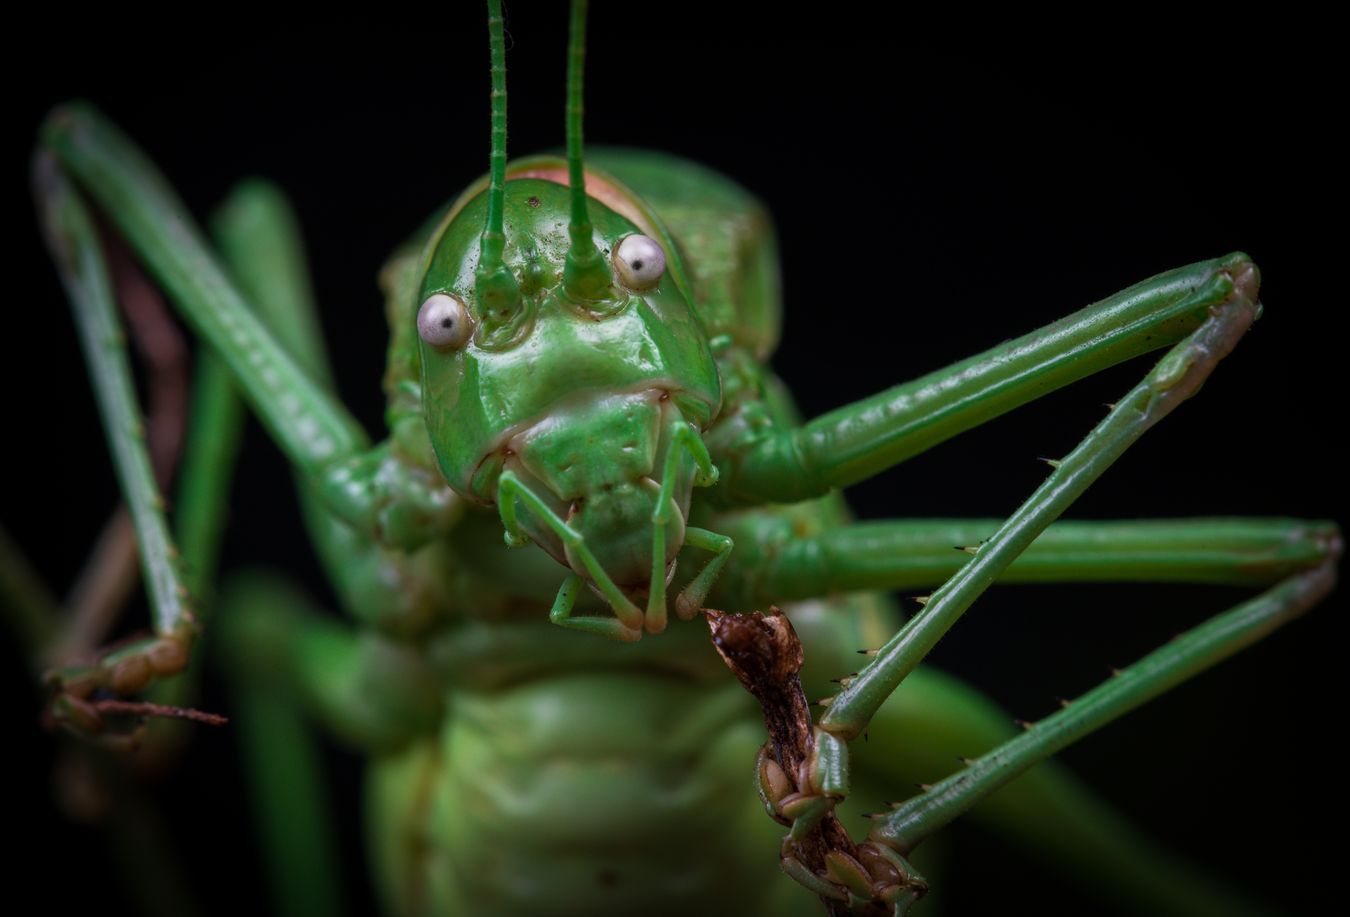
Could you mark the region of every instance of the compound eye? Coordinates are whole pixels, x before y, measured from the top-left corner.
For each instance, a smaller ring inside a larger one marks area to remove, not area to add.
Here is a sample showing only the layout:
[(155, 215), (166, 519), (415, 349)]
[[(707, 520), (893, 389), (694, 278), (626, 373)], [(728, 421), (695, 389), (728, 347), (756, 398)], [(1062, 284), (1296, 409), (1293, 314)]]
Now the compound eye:
[(614, 249), (612, 258), (620, 279), (624, 286), (639, 292), (655, 287), (665, 270), (665, 254), (659, 243), (645, 235), (635, 234), (624, 237)]
[(472, 329), (469, 313), (462, 301), (451, 294), (437, 293), (427, 298), (420, 307), (417, 318), (418, 332), (423, 341), (440, 350), (459, 349), (468, 339)]

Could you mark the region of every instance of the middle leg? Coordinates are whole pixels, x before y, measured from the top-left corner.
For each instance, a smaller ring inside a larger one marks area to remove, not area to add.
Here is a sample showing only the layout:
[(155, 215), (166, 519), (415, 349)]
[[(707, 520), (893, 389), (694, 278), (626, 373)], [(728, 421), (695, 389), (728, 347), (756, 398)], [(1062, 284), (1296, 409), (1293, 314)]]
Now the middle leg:
[[(1275, 518), (1203, 518), (1175, 520), (1059, 521), (1047, 528), (999, 577), (998, 582), (1033, 583), (1100, 582), (1182, 582), (1243, 586), (1271, 585), (1300, 570), (1314, 568), (1330, 556), (1339, 531), (1333, 522)], [(891, 520), (854, 523), (803, 534), (781, 515), (744, 514), (720, 518), (718, 527), (733, 537), (738, 546), (722, 584), (727, 607), (755, 607), (838, 592), (881, 590), (928, 590), (940, 585), (957, 572), (1003, 523), (998, 519)]]

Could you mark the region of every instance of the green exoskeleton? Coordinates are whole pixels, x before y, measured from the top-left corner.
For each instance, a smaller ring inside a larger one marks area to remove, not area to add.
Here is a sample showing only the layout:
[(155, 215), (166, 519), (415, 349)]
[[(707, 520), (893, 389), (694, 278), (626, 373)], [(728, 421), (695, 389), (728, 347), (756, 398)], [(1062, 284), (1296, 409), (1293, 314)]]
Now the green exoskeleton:
[[(81, 732), (104, 728), (106, 695), (134, 692), (181, 667), (197, 630), (187, 598), (212, 558), (189, 514), (219, 515), (208, 494), (225, 469), (188, 460), (184, 478), (203, 487), (175, 521), (183, 571), (143, 452), (107, 280), (82, 193), (123, 233), (294, 464), (313, 537), (358, 631), (309, 614), (284, 583), (258, 577), (226, 586), (211, 623), (242, 682), (238, 714), (263, 786), (279, 780), (285, 720), (250, 718), (256, 689), (291, 699), (370, 755), (367, 826), (381, 895), (390, 913), (812, 913), (821, 906), (903, 912), (927, 887), (910, 854), (920, 840), (1045, 756), (1304, 610), (1328, 589), (1339, 536), (1329, 524), (1270, 520), (1051, 525), (1126, 447), (1197, 388), (1258, 314), (1256, 267), (1237, 254), (1150, 279), (1045, 329), (803, 424), (766, 363), (778, 334), (777, 268), (767, 214), (747, 192), (709, 170), (657, 153), (591, 152), (583, 184), (579, 115), (569, 120), (569, 155), (506, 162), (504, 140), (494, 143), (493, 179), (471, 187), (397, 253), (381, 274), (390, 305), (389, 438), (374, 447), (332, 396), (332, 373), (314, 342), (286, 210), (270, 188), (245, 188), (221, 213), (217, 258), (131, 143), (92, 110), (75, 105), (52, 114), (35, 172), (45, 223), (80, 316), (157, 615), (155, 637), (52, 677), (54, 715)], [(1040, 581), (1141, 579), (1258, 584), (1269, 590), (1171, 644), (1012, 739), (1006, 719), (970, 690), (917, 664), (955, 620), (1006, 570), (1006, 577)], [(1132, 356), (1171, 348), (1008, 521), (852, 523), (837, 492), (1011, 408)], [(740, 612), (783, 603), (803, 637), (816, 698), (826, 677), (844, 678), (819, 721), (812, 766), (793, 774), (755, 752), (764, 740), (756, 708), (720, 665), (695, 614), (705, 605)], [(1011, 821), (1033, 809), (1057, 854), (1153, 909), (1233, 911), (1227, 897), (1121, 835), (1061, 772), (1042, 768), (989, 802)], [(793, 843), (845, 800), (890, 798), (988, 748), (989, 753), (872, 822), (861, 854), (836, 855), (822, 871), (804, 862)], [(937, 590), (904, 627), (874, 589)], [(325, 893), (282, 862), (283, 898), (299, 911)], [(278, 810), (272, 843), (280, 856), (308, 845), (304, 828)], [(579, 29), (570, 72), (580, 80)]]

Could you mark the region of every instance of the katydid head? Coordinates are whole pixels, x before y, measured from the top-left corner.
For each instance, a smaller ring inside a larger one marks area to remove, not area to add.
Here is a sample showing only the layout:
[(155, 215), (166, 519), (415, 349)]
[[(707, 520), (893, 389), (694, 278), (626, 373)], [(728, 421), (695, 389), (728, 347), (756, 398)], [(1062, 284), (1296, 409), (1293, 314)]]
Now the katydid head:
[[(665, 628), (665, 588), (684, 541), (692, 486), (711, 484), (717, 475), (700, 437), (720, 408), (720, 382), (706, 333), (689, 301), (689, 285), (672, 242), (631, 193), (602, 176), (586, 176), (581, 155), (581, 87), (585, 2), (574, 3), (569, 48), (567, 160), (541, 158), (517, 164), (507, 182), (504, 43), (499, 0), (489, 0), (493, 87), (491, 167), (485, 190), (471, 188), (450, 210), (424, 252), (417, 323), (423, 411), (434, 452), (448, 483), (461, 494), (499, 507), (508, 545), (533, 541), (571, 570), (553, 607), (553, 621), (631, 641)], [(616, 619), (571, 618), (578, 587), (588, 581), (615, 610)], [(676, 610), (692, 615), (716, 567), (681, 594)], [(635, 602), (646, 598), (645, 615)]]
[[(652, 271), (653, 260), (664, 260), (664, 248), (631, 219), (603, 205), (594, 206), (594, 237), (611, 278), (602, 299), (580, 300), (562, 282), (568, 248), (568, 190), (540, 159), (521, 169), (535, 176), (506, 183), (504, 264), (518, 284), (519, 296), (509, 308), (482, 300), (475, 288), (487, 194), (479, 194), (450, 215), (430, 246), (421, 286), (418, 322), (423, 404), (427, 425), (441, 469), (454, 489), (480, 502), (497, 502), (501, 475), (508, 470), (560, 518), (581, 533), (610, 578), (626, 589), (646, 591), (652, 568), (652, 519), (671, 449), (682, 450), (680, 424), (696, 435), (714, 419), (720, 403), (720, 385), (706, 335), (682, 290), (664, 271)], [(666, 526), (667, 564), (681, 546), (695, 463), (687, 453), (676, 456), (672, 498), (680, 511)], [(528, 510), (518, 518), (521, 530), (561, 562), (586, 574), (562, 533)]]

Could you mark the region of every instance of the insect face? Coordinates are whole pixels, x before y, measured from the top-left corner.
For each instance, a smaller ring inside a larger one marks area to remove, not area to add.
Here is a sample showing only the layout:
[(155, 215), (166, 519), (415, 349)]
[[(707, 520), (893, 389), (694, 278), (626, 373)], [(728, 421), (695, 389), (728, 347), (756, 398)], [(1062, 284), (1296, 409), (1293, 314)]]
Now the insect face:
[[(474, 285), (487, 195), (480, 194), (454, 208), (428, 246), (420, 290), (419, 353), (424, 417), (440, 467), (455, 490), (480, 502), (497, 502), (502, 474), (507, 471), (558, 518), (580, 533), (605, 572), (625, 591), (644, 592), (653, 574), (653, 521), (668, 468), (673, 472), (669, 495), (678, 511), (667, 514), (663, 538), (667, 567), (681, 548), (694, 473), (688, 460), (669, 461), (678, 425), (701, 431), (714, 419), (720, 403), (720, 387), (707, 338), (685, 295), (686, 284), (677, 260), (653, 278), (652, 261), (665, 251), (651, 236), (659, 233), (631, 206), (632, 218), (593, 201), (596, 244), (614, 265), (613, 283), (601, 298), (581, 301), (561, 284), (568, 246), (567, 189), (558, 182), (535, 177), (508, 182), (505, 199), (505, 264), (519, 283), (520, 297), (504, 305), (483, 302)], [(540, 512), (527, 510), (518, 518), (522, 532), (579, 575), (588, 572), (563, 533)], [(607, 199), (622, 208), (624, 196), (606, 182)]]

